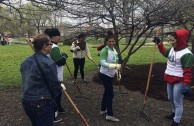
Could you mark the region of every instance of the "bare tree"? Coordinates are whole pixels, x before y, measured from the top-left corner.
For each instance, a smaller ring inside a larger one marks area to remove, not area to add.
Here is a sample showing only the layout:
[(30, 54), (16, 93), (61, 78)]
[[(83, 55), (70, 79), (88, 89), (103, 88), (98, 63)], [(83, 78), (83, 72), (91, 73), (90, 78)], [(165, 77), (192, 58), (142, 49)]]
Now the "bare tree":
[[(144, 45), (146, 40), (153, 31), (155, 27), (168, 25), (173, 26), (177, 26), (184, 25), (188, 22), (193, 22), (190, 17), (193, 17), (193, 1), (183, 0), (156, 0), (158, 1), (152, 0), (73, 0), (75, 1), (61, 3), (61, 7), (67, 12), (71, 14), (75, 19), (83, 21), (78, 23), (81, 24), (94, 22), (98, 22), (99, 26), (103, 26), (106, 28), (112, 28), (115, 34), (117, 39), (116, 48), (119, 53), (120, 62), (122, 62), (124, 66), (129, 59), (131, 55), (137, 51), (142, 45)], [(126, 45), (124, 49), (120, 51), (119, 44), (119, 36), (118, 32), (119, 33), (128, 40)], [(127, 57), (121, 57), (121, 54), (126, 51), (128, 51)], [(144, 41), (139, 41), (141, 37), (146, 34)], [(93, 20), (87, 18), (89, 14)], [(112, 24), (111, 25), (106, 24)]]
[[(70, 18), (77, 21), (73, 28), (77, 27), (78, 29), (85, 30), (89, 32), (94, 30), (99, 31), (102, 29), (106, 30), (107, 29), (112, 29), (116, 36), (116, 48), (119, 53), (119, 57), (120, 61), (124, 66), (128, 61), (131, 55), (137, 51), (141, 46), (145, 44), (147, 38), (152, 36), (154, 29), (163, 26), (178, 26), (185, 27), (189, 28), (189, 26), (193, 26), (194, 18), (193, 8), (194, 6), (194, 1), (192, 0), (131, 0), (64, 0), (66, 1), (60, 0), (53, 1), (47, 0), (29, 0), (33, 4), (38, 5), (42, 5), (47, 6), (46, 10), (52, 11), (59, 10), (63, 10), (63, 17)], [(119, 44), (121, 37), (126, 39), (126, 45), (121, 51)], [(127, 55), (122, 57), (122, 52), (127, 52)], [(144, 39), (140, 41), (140, 38), (144, 38)]]

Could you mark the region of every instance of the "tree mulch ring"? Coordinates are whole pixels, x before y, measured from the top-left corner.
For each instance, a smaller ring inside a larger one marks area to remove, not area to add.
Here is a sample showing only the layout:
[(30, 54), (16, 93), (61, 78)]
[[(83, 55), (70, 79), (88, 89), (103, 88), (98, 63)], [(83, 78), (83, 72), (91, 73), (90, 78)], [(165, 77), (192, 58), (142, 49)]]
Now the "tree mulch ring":
[[(103, 86), (98, 76), (98, 72), (93, 72), (86, 76), (88, 83), (83, 83), (79, 77), (77, 82), (84, 96), (80, 96), (80, 95), (74, 83), (70, 79), (65, 83), (67, 90), (66, 90), (69, 95), (90, 126), (157, 126), (169, 126), (171, 123), (171, 121), (165, 119), (164, 115), (171, 113), (170, 105), (168, 101), (167, 102), (166, 83), (163, 79), (163, 75), (166, 67), (166, 63), (157, 63), (153, 65), (153, 70), (151, 75), (148, 96), (145, 106), (143, 110), (148, 116), (151, 120), (147, 120), (141, 113), (142, 111), (144, 95), (147, 83), (148, 74), (150, 65), (132, 65), (128, 66), (122, 73), (122, 78), (120, 82), (114, 81), (114, 93), (113, 106), (114, 116), (118, 117), (121, 121), (115, 123), (105, 120), (105, 115), (101, 116), (99, 115), (101, 100), (104, 91)], [(9, 88), (0, 88), (0, 96), (1, 94), (0, 103), (0, 126), (30, 126), (31, 124), (28, 118), (23, 110), (21, 103), (21, 87), (11, 87)], [(79, 116), (66, 97), (63, 94), (62, 101), (62, 106), (69, 111), (64, 114), (60, 114), (59, 117), (63, 119), (61, 122), (54, 124), (56, 126), (84, 126)], [(193, 90), (191, 97), (184, 97), (184, 111), (182, 119), (180, 126), (194, 126), (194, 116), (193, 118), (194, 110), (193, 103), (194, 97)]]

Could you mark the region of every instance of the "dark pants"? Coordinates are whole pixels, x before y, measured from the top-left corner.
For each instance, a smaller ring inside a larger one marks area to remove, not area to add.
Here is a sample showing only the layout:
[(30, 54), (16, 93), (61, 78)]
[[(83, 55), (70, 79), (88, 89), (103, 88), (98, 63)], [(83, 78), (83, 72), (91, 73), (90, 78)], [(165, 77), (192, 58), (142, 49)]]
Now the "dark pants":
[(22, 103), (24, 110), (31, 121), (32, 125), (33, 126), (53, 126), (54, 114), (54, 107), (53, 102), (54, 101), (46, 99), (48, 100), (31, 101), (22, 100)]
[(61, 104), (61, 100), (62, 94), (61, 92), (56, 98), (55, 101), (57, 106), (57, 110), (62, 108)]
[(110, 77), (104, 74), (100, 73), (99, 75), (101, 80), (102, 80), (105, 90), (104, 91), (103, 97), (101, 103), (101, 111), (103, 111), (107, 110), (107, 115), (112, 116), (113, 116), (112, 103), (114, 95), (113, 90), (113, 77)]
[(80, 59), (74, 58), (73, 57), (74, 67), (74, 79), (77, 79), (77, 76), (79, 68), (80, 68), (80, 72), (82, 80), (84, 79), (84, 68), (85, 62), (85, 58)]

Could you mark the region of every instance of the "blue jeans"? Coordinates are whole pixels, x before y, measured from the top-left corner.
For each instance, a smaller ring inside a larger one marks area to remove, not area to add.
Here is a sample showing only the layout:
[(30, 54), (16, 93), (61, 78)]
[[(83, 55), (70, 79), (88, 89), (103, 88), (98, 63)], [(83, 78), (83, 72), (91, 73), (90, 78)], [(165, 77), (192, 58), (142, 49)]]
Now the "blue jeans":
[(175, 114), (174, 121), (178, 123), (180, 123), (181, 117), (182, 117), (183, 109), (183, 97), (184, 97), (181, 91), (183, 83), (169, 84), (167, 82), (167, 87), (168, 99), (171, 105), (172, 109), (172, 110)]
[(112, 104), (113, 100), (114, 93), (113, 92), (113, 77), (110, 77), (104, 74), (100, 73), (99, 76), (103, 83), (105, 89), (104, 92), (103, 97), (101, 103), (101, 111), (103, 111), (107, 110), (107, 115), (112, 116), (113, 116)]
[(54, 109), (53, 102), (52, 100), (44, 99), (46, 100), (33, 101), (29, 101), (22, 99), (22, 102), (24, 110), (31, 121), (32, 125), (33, 126), (53, 126), (54, 114)]

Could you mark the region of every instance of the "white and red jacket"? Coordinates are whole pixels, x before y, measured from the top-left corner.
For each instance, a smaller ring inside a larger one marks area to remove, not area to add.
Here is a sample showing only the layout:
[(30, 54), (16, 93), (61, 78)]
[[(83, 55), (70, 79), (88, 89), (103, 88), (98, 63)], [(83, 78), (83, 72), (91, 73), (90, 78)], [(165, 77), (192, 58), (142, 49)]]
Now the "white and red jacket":
[(167, 59), (168, 57), (167, 66), (164, 75), (164, 79), (167, 83), (172, 84), (173, 84), (181, 82), (185, 85), (187, 85), (191, 83), (192, 77), (192, 67), (194, 60), (193, 54), (192, 54), (190, 50), (186, 47), (187, 43), (186, 44), (188, 37), (189, 33), (187, 30), (183, 29), (176, 31), (177, 37), (177, 43), (176, 47), (171, 47), (170, 49), (166, 49), (163, 44), (162, 41), (158, 46), (159, 50)]

